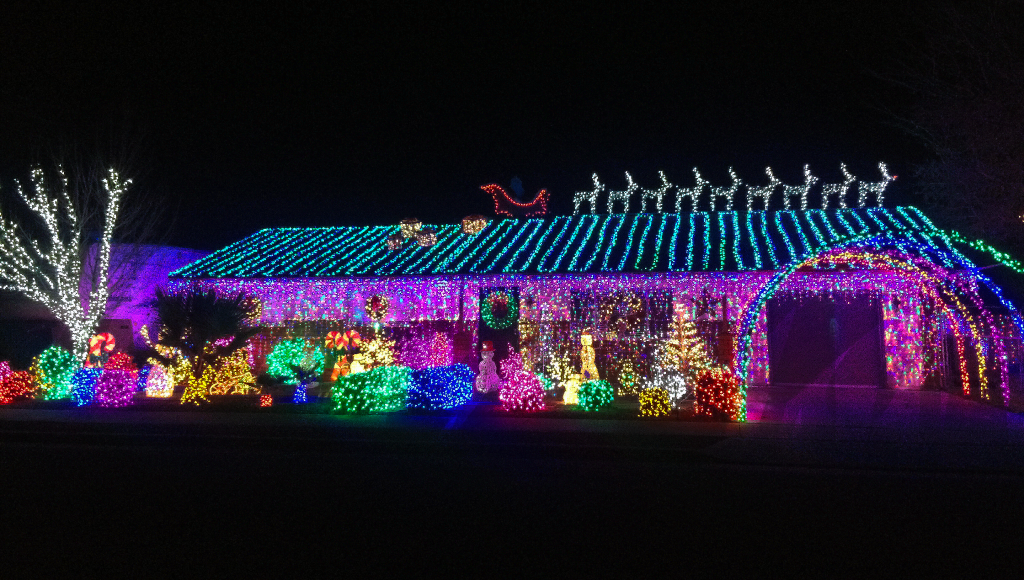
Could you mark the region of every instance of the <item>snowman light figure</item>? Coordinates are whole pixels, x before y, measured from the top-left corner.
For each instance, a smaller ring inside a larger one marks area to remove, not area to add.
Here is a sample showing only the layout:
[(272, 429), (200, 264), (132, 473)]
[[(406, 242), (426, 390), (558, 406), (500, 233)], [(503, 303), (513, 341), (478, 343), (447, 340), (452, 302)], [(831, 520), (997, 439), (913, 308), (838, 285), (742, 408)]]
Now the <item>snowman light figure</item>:
[(494, 353), (493, 345), (491, 341), (484, 341), (481, 350), (481, 360), (478, 367), (479, 373), (475, 381), (475, 387), (477, 391), (483, 393), (495, 392), (501, 389), (501, 380), (497, 373), (496, 363), (493, 361)]

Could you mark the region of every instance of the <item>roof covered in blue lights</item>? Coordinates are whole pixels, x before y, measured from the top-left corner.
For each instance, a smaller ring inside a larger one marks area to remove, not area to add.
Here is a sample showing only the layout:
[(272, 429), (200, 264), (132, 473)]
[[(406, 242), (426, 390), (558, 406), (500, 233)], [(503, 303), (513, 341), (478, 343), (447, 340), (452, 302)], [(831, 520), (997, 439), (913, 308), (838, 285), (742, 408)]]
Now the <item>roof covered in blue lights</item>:
[(410, 240), (394, 251), (387, 246), (387, 238), (398, 231), (398, 226), (265, 229), (174, 272), (173, 278), (251, 278), (511, 274), (744, 271), (775, 270), (816, 247), (860, 234), (891, 234), (948, 250), (948, 240), (938, 235), (928, 218), (914, 207), (821, 210), (636, 214), (588, 214), (537, 219), (495, 219), (476, 235), (463, 234), (460, 225), (436, 225), (437, 242), (425, 248)]

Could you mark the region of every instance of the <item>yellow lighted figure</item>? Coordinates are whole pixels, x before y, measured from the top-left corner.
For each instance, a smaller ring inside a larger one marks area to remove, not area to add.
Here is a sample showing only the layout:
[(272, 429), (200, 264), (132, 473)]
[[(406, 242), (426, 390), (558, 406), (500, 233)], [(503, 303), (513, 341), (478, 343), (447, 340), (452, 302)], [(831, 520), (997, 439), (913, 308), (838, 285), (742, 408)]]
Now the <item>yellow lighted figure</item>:
[(246, 346), (231, 354), (220, 358), (213, 367), (215, 372), (210, 387), (210, 394), (217, 395), (239, 394), (244, 395), (256, 390), (255, 385), (255, 379), (248, 361), (249, 354)]
[(330, 376), (330, 381), (337, 381), (339, 377), (347, 376), (352, 371), (346, 356), (342, 355), (339, 355), (336, 360)]
[(422, 223), (416, 218), (407, 218), (402, 220), (399, 225), (401, 235), (407, 239), (414, 238), (417, 232), (421, 229)]
[(168, 366), (153, 358), (148, 358), (147, 363), (162, 370), (158, 372), (151, 371), (147, 379), (145, 391), (147, 397), (170, 398), (176, 386), (190, 380), (192, 372), (188, 360), (182, 355), (178, 349), (158, 344), (152, 342), (147, 326), (143, 325), (141, 329), (141, 334), (148, 345), (161, 355), (172, 359), (172, 363)]
[(635, 366), (632, 361), (627, 359), (622, 362), (619, 368), (619, 382), (618, 395), (633, 395), (637, 394), (637, 374)]
[(578, 396), (580, 385), (580, 380), (581, 376), (578, 374), (572, 374), (569, 378), (562, 383), (565, 388), (565, 391), (563, 395), (563, 404), (568, 405), (575, 405), (579, 403)]
[(353, 355), (353, 360), (350, 364), (349, 368), (350, 374), (355, 374), (363, 372), (367, 369), (365, 367), (366, 359), (365, 355), (361, 353), (356, 353), (358, 354)]
[(366, 370), (383, 366), (390, 366), (394, 365), (394, 361), (395, 341), (382, 337), (378, 336), (362, 344), (361, 353), (364, 357), (362, 363)]
[(594, 380), (600, 379), (596, 365), (596, 354), (593, 345), (593, 336), (588, 328), (581, 334), (581, 342), (583, 346), (581, 353), (581, 377), (584, 382)]

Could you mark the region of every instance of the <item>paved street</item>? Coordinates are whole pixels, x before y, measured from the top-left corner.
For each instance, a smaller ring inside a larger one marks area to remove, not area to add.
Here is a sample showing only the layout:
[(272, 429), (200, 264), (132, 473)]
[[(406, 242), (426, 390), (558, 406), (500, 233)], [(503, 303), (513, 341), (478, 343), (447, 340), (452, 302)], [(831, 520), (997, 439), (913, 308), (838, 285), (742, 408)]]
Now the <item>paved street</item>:
[[(998, 573), (1019, 544), (1015, 530), (1022, 515), (1021, 425), (1018, 416), (938, 393), (897, 393), (887, 400), (864, 393), (751, 393), (752, 408), (762, 420), (741, 425), (696, 422), (506, 417), (483, 405), (454, 413), (352, 417), (274, 413), (0, 409), (0, 497), (7, 498), (0, 520), (11, 567), (80, 571), (111, 558), (138, 563), (138, 574), (208, 558), (216, 562), (204, 574), (275, 563), (337, 571), (344, 561), (351, 569), (388, 570), (439, 566), (454, 573), (470, 565), (485, 570), (597, 572), (645, 561), (666, 565), (740, 568), (751, 557), (754, 570), (806, 560), (843, 562), (842, 569), (865, 575), (883, 567), (910, 570), (925, 562), (952, 570), (983, 554), (971, 571)], [(41, 558), (55, 545), (64, 546), (61, 558)], [(793, 405), (803, 399), (803, 411), (792, 417)]]

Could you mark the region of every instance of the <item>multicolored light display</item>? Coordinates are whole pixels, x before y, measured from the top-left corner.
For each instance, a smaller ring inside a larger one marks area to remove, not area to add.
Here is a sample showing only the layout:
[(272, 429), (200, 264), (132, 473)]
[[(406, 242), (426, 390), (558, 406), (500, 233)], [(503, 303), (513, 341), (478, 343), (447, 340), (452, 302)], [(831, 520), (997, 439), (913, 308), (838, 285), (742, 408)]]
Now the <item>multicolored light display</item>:
[[(832, 210), (717, 212), (561, 216), (551, 219), (497, 220), (470, 237), (457, 226), (437, 226), (437, 244), (388, 252), (380, 243), (390, 232), (373, 228), (334, 228), (299, 230), (266, 230), (179, 271), (179, 275), (225, 291), (253, 294), (265, 305), (261, 322), (268, 325), (334, 319), (349, 324), (417, 325), (422, 322), (443, 321), (473, 326), (482, 317), (486, 325), (488, 303), (477, 298), (491, 288), (518, 288), (521, 336), (535, 336), (523, 349), (523, 364), (565, 387), (581, 364), (579, 340), (586, 327), (595, 326), (593, 337), (602, 354), (596, 355), (592, 375), (605, 368), (614, 387), (635, 374), (638, 387), (662, 389), (674, 403), (696, 385), (681, 362), (666, 364), (636, 363), (673, 339), (671, 330), (622, 312), (610, 317), (597, 307), (591, 318), (581, 318), (580, 296), (635, 297), (646, 310), (655, 296), (667, 294), (671, 321), (697, 319), (693, 299), (706, 293), (722, 303), (722, 324), (732, 323), (740, 344), (734, 359), (715, 363), (734, 369), (744, 394), (746, 385), (764, 383), (769, 377), (764, 302), (775, 293), (822, 296), (839, 301), (849, 295), (869, 295), (882, 301), (889, 385), (899, 388), (919, 388), (932, 371), (928, 353), (945, 327), (953, 334), (959, 352), (972, 355), (981, 369), (995, 369), (999, 385), (1005, 385), (1004, 353), (997, 324), (972, 286), (982, 284), (999, 293), (953, 246), (965, 242), (937, 229), (915, 208), (857, 208)], [(397, 362), (420, 369), (452, 364), (451, 333), (435, 333), (426, 325), (399, 340)], [(842, 165), (846, 181), (825, 186), (841, 207), (854, 179)], [(374, 296), (386, 297), (391, 306), (384, 317), (370, 316), (367, 300)], [(789, 187), (806, 208), (806, 193), (817, 180), (805, 166), (805, 184)], [(748, 187), (748, 203), (782, 186), (770, 171), (767, 192)], [(983, 371), (980, 378), (961, 376), (966, 385), (980, 380), (978, 396), (993, 398)], [(871, 250), (884, 246), (917, 257), (876, 258)], [(717, 350), (705, 335), (699, 350)], [(742, 418), (741, 410), (719, 411)], [(434, 349), (440, 335), (445, 345)]]

